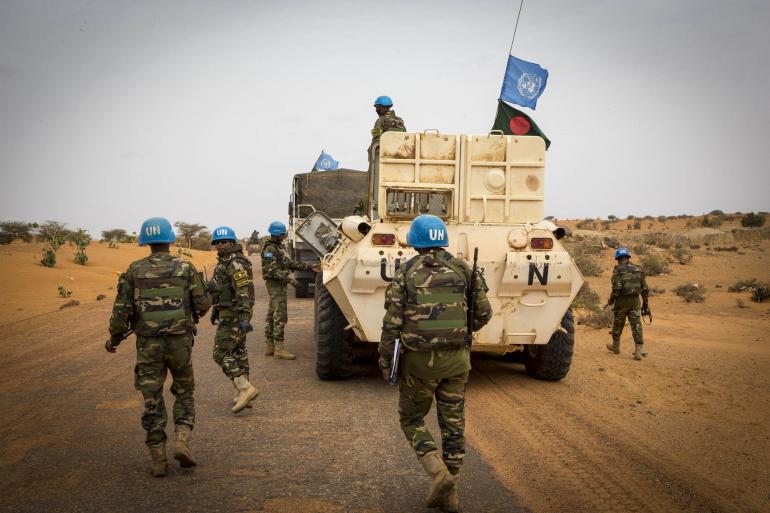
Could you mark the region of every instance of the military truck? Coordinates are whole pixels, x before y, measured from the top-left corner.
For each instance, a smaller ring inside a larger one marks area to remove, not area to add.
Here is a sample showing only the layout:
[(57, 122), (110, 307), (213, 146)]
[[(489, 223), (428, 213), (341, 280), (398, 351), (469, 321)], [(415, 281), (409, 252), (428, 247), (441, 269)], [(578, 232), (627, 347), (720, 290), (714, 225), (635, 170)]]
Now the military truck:
[[(483, 271), (494, 316), (485, 327), (474, 334), (471, 347), (474, 352), (496, 353), (509, 360), (523, 361), (529, 375), (546, 380), (559, 380), (568, 374), (574, 347), (574, 322), (570, 305), (585, 280), (559, 239), (564, 232), (543, 218), (545, 150), (544, 139), (532, 136), (507, 136), (497, 132), (486, 135), (449, 135), (434, 131), (422, 133), (383, 133), (379, 148), (371, 148), (370, 184), (367, 216), (346, 216), (339, 228), (339, 238), (322, 259), (322, 271), (316, 278), (315, 313), (316, 374), (323, 379), (349, 378), (353, 369), (353, 344), (379, 341), (384, 310), (384, 292), (398, 267), (417, 253), (405, 243), (412, 218), (428, 212), (442, 218), (448, 227), (450, 253), (469, 262), (478, 248), (478, 264)], [(323, 233), (322, 223), (334, 226), (320, 213), (312, 215), (299, 231), (322, 254), (323, 242), (314, 239), (314, 234)]]
[[(318, 255), (301, 239), (295, 236), (296, 228), (311, 214), (316, 211), (323, 211), (338, 224), (345, 216), (353, 214), (356, 207), (367, 195), (368, 181), (366, 172), (349, 169), (341, 169), (334, 171), (317, 171), (293, 175), (292, 190), (289, 202), (288, 249), (292, 259), (307, 263), (314, 264), (319, 261)], [(295, 288), (295, 297), (300, 298), (308, 297), (311, 285), (315, 283), (315, 273), (311, 271), (296, 271), (293, 278), (300, 284)]]

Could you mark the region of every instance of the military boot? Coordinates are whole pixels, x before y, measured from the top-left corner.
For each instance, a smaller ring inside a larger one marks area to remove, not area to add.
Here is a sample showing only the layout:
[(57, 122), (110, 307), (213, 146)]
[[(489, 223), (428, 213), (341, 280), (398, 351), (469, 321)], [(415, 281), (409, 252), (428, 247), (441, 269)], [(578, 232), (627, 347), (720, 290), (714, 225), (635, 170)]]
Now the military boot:
[(420, 461), (427, 474), (431, 477), (432, 481), (429, 493), (426, 499), (426, 503), (427, 507), (432, 508), (439, 507), (454, 483), (455, 479), (448, 470), (445, 464), (439, 455), (438, 451), (431, 451), (420, 458)]
[[(232, 401), (234, 405), (238, 402), (239, 395), (239, 391), (234, 381), (232, 383), (235, 390), (235, 394)], [(248, 408), (252, 408), (252, 403), (250, 402), (244, 407)], [(247, 375), (247, 379), (248, 381), (248, 377)]]
[(191, 467), (197, 464), (194, 459), (189, 445), (191, 438), (192, 429), (186, 425), (177, 425), (175, 433), (175, 443), (173, 457), (179, 462), (181, 467)]
[(633, 354), (635, 360), (641, 360), (642, 358), (647, 356), (647, 353), (642, 351), (643, 348), (643, 344), (635, 344), (635, 350)]
[(442, 503), (442, 511), (445, 513), (460, 513), (459, 498), (457, 488), (457, 478), (455, 475), (455, 481), (452, 485), (448, 493), (444, 497)]
[(245, 375), (242, 375), (237, 377), (233, 380), (239, 392), (238, 399), (232, 409), (232, 413), (237, 413), (243, 409), (252, 400), (258, 396), (258, 390), (250, 383)]
[(274, 356), (275, 347), (273, 339), (266, 339), (266, 349), (264, 355), (267, 356)]
[(295, 355), (285, 350), (284, 345), (284, 341), (280, 341), (276, 340), (274, 343), (274, 359), (294, 360), (297, 359)]
[(606, 347), (609, 351), (615, 354), (619, 354), (620, 352), (620, 341), (618, 340), (613, 340), (611, 344), (607, 344)]
[(163, 477), (167, 475), (168, 465), (167, 466), (166, 447), (165, 441), (161, 443), (148, 446), (149, 451), (151, 458), (151, 472), (154, 477)]

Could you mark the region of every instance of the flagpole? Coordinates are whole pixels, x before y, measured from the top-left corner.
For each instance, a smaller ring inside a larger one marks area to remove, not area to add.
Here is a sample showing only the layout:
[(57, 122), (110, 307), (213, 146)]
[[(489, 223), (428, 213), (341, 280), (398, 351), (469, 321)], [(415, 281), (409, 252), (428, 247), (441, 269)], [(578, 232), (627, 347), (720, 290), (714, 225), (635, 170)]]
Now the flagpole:
[(512, 52), (512, 48), (515, 40), (515, 37), (518, 25), (521, 12), (523, 5), (523, 1), (525, 0), (521, 0), (520, 3), (520, 8), (519, 8), (517, 16), (513, 35), (509, 51), (509, 56)]

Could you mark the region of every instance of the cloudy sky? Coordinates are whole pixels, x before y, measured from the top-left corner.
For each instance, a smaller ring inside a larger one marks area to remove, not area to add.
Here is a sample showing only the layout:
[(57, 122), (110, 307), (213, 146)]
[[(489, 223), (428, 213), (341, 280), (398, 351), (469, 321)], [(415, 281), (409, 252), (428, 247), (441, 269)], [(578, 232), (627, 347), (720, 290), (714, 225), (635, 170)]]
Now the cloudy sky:
[[(448, 133), (486, 133), (493, 122), (519, 0), (356, 1), (142, 0), (0, 0), (0, 220), (59, 220), (94, 231), (116, 227), (136, 230), (144, 218), (157, 215), (209, 225), (230, 224), (241, 234), (285, 217), (291, 175), (308, 170), (324, 148), (346, 167), (365, 170), (375, 96), (388, 94), (411, 131), (435, 128)], [(765, 0), (706, 1), (686, 0), (606, 1), (526, 0), (512, 53), (549, 69), (548, 86), (532, 116), (553, 141), (546, 167), (546, 214), (562, 217), (696, 213), (717, 209), (728, 211), (770, 210), (770, 3)]]

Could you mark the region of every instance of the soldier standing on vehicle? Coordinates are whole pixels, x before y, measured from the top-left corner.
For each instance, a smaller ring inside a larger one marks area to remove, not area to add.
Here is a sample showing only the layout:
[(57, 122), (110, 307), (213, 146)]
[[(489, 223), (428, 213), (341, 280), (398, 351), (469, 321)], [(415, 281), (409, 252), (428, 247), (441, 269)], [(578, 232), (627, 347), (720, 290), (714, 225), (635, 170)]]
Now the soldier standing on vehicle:
[(288, 255), (283, 246), (283, 242), (287, 237), (286, 225), (276, 220), (269, 225), (268, 231), (271, 237), (264, 244), (261, 252), (262, 264), (262, 273), (269, 297), (269, 302), (266, 315), (265, 324), (266, 356), (272, 356), (277, 359), (294, 360), (295, 355), (285, 350), (284, 343), (284, 328), (287, 321), (287, 294), (286, 287), (289, 282), (296, 287), (300, 285), (289, 276), (291, 272), (297, 270), (305, 271), (309, 270), (320, 271), (320, 267), (294, 261)]
[(391, 110), (393, 106), (391, 98), (387, 96), (380, 96), (374, 101), (374, 106), (378, 117), (371, 132), (372, 136), (372, 143), (377, 142), (382, 134), (389, 131), (406, 132), (405, 125), (403, 119), (395, 115), (395, 111)]
[(132, 331), (136, 336), (137, 362), (135, 369), (135, 388), (141, 392), (144, 399), (144, 411), (141, 420), (152, 461), (151, 472), (154, 477), (167, 476), (166, 437), (165, 428), (167, 416), (163, 395), (163, 387), (167, 372), (171, 372), (173, 380), (171, 391), (175, 398), (173, 413), (175, 428), (175, 445), (173, 455), (183, 468), (196, 465), (189, 446), (195, 419), (193, 371), (191, 357), (197, 320), (208, 311), (210, 304), (202, 278), (192, 263), (170, 254), (169, 247), (176, 239), (170, 223), (164, 218), (150, 218), (142, 224), (139, 236), (139, 246), (149, 245), (152, 252), (149, 256), (131, 263), (125, 273), (120, 275), (109, 328), (110, 338), (105, 344), (105, 349), (113, 354), (118, 346)]
[[(635, 344), (634, 359), (639, 360), (648, 353), (643, 352), (643, 334), (641, 317), (649, 314), (648, 296), (649, 292), (644, 273), (639, 266), (630, 263), (630, 253), (626, 248), (622, 247), (615, 251), (615, 258), (617, 262), (612, 275), (612, 290), (607, 305), (613, 305), (612, 343), (606, 346), (609, 351), (619, 355), (620, 349), (620, 340), (626, 318), (628, 318)], [(640, 294), (642, 299), (641, 312), (639, 301)]]
[[(386, 380), (390, 372), (396, 338), (401, 340), (403, 355), (400, 360), (399, 405), (400, 426), (432, 482), (427, 501), (428, 507), (441, 506), (445, 512), (459, 512), (459, 502), (456, 484), (464, 455), (464, 406), (466, 385), (471, 367), (468, 327), (468, 289), (471, 283), (471, 271), (465, 262), (456, 258), (444, 249), (448, 244), (447, 230), (443, 220), (431, 215), (420, 215), (413, 220), (407, 238), (409, 245), (417, 249), (419, 255), (411, 259), (399, 268), (386, 292), (379, 365)], [(486, 294), (487, 289), (482, 276), (478, 276), (474, 292), (473, 331), (482, 328), (493, 316)], [(442, 457), (423, 419), (430, 410), (434, 396), (442, 438)]]
[(232, 228), (221, 225), (212, 232), (211, 244), (217, 249), (218, 259), (213, 278), (207, 286), (214, 302), (211, 318), (212, 324), (218, 324), (213, 347), (213, 358), (228, 378), (232, 380), (236, 393), (233, 402), (232, 412), (236, 413), (249, 406), (250, 401), (257, 397), (258, 391), (249, 381), (249, 364), (246, 343), (247, 334), (253, 330), (251, 320), (255, 299), (252, 266), (239, 244)]

